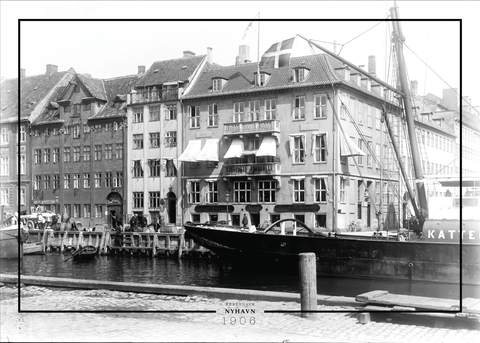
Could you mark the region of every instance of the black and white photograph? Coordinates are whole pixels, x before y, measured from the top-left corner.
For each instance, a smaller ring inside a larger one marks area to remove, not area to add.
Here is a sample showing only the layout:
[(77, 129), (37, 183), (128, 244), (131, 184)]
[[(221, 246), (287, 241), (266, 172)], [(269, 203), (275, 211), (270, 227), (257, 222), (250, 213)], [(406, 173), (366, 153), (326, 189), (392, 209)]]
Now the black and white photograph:
[(476, 342), (480, 336), (480, 101), (477, 66), (480, 3), (474, 1), (0, 1), (0, 342)]

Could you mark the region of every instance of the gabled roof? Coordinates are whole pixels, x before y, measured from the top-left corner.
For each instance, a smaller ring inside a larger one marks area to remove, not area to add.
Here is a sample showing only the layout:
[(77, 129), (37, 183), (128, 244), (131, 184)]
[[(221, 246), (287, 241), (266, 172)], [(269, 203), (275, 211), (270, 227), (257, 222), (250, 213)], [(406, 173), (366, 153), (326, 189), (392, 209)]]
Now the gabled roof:
[[(20, 119), (28, 119), (32, 112), (38, 105), (69, 71), (59, 72), (25, 77), (21, 78), (20, 85), (21, 90), (20, 107)], [(18, 116), (18, 78), (13, 79), (6, 79), (1, 84), (0, 102), (1, 106), (0, 121), (6, 121), (17, 120)]]
[(197, 56), (154, 62), (152, 65), (142, 77), (137, 81), (136, 87), (140, 87), (157, 86), (167, 82), (183, 81), (187, 81), (201, 63), (206, 57), (206, 55), (201, 55)]
[(107, 97), (105, 89), (103, 82), (103, 80), (95, 78), (93, 78), (89, 76), (81, 74), (77, 74), (78, 78), (92, 95), (94, 97), (100, 100), (107, 100)]
[[(103, 80), (107, 98), (107, 102), (99, 112), (94, 116), (87, 119), (100, 119), (116, 117), (123, 117), (126, 113), (126, 95), (129, 94), (135, 85), (139, 78), (139, 74), (135, 75), (131, 75), (119, 77), (108, 79)], [(124, 103), (117, 109), (114, 103), (119, 101)]]
[[(380, 97), (375, 92), (367, 91), (365, 87), (359, 87), (352, 81), (347, 81), (343, 80), (340, 73), (335, 70), (343, 65), (341, 62), (326, 54), (315, 55), (291, 58), (289, 66), (277, 68), (263, 69), (259, 71), (271, 74), (268, 82), (263, 86), (254, 86), (255, 73), (257, 73), (257, 63), (249, 63), (236, 66), (220, 67), (214, 67), (204, 71), (190, 91), (183, 98), (184, 100), (240, 94), (246, 94), (261, 91), (271, 91), (285, 89), (295, 89), (313, 86), (337, 84), (343, 84), (355, 89), (366, 92), (375, 97)], [(306, 78), (303, 82), (294, 82), (292, 70), (301, 67), (311, 70)], [(219, 77), (224, 78), (228, 80), (223, 88), (220, 91), (212, 92), (212, 79)]]

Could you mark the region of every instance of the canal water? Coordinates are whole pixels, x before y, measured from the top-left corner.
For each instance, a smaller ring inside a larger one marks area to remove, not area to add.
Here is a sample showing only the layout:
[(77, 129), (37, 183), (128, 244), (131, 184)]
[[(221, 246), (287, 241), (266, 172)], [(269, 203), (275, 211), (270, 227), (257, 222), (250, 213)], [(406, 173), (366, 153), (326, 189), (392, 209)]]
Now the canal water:
[[(95, 260), (87, 262), (78, 262), (71, 260), (63, 261), (70, 255), (54, 252), (43, 255), (28, 255), (23, 257), (23, 275), (42, 276), (122, 282), (132, 282), (158, 284), (200, 286), (276, 291), (299, 293), (299, 278), (296, 272), (279, 271), (240, 267), (218, 259), (176, 259), (121, 256), (97, 256)], [(461, 294), (459, 285), (422, 282), (398, 281), (393, 281), (364, 278), (351, 278), (319, 276), (317, 280), (317, 293), (324, 295), (346, 296), (353, 297), (359, 294), (375, 290), (385, 290), (390, 293), (434, 297), (456, 299), (469, 297), (480, 298), (480, 286), (464, 286)], [(14, 260), (0, 260), (0, 273), (18, 273), (18, 262)]]

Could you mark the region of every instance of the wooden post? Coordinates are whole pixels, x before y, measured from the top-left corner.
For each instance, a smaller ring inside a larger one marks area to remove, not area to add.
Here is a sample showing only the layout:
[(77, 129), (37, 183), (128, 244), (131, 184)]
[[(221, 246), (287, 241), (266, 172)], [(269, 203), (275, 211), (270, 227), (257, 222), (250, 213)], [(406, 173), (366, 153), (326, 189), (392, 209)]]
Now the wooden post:
[(285, 222), (282, 222), (280, 223), (281, 233), (279, 234), (284, 235), (285, 235)]
[(180, 234), (179, 239), (178, 245), (179, 243), (178, 252), (178, 258), (181, 259), (182, 255), (182, 251), (184, 243), (184, 234)]
[(48, 246), (48, 242), (49, 234), (47, 230), (45, 228), (43, 232), (43, 237), (42, 241), (43, 245), (43, 252), (46, 252)]
[[(299, 256), (300, 283), (301, 297), (301, 311), (317, 311), (317, 294), (316, 271), (316, 257), (315, 253), (300, 253)], [(307, 318), (315, 318), (317, 313), (302, 312), (300, 316)]]
[(96, 234), (95, 242), (95, 246), (98, 250), (99, 246), (99, 236), (100, 235)]
[(101, 237), (99, 246), (99, 250), (100, 254), (104, 254), (104, 247), (105, 237), (106, 235), (105, 231), (103, 231)]
[(60, 252), (63, 253), (64, 251), (64, 243), (66, 236), (66, 232), (60, 232), (59, 235), (61, 236), (60, 245)]
[(155, 231), (154, 235), (152, 247), (152, 258), (156, 257), (157, 253), (158, 237), (158, 233), (156, 232)]
[(80, 231), (78, 237), (78, 239), (76, 247), (78, 249), (80, 244), (81, 244), (82, 239), (83, 241), (83, 236), (82, 231)]
[(108, 246), (111, 245), (111, 237), (109, 232), (107, 232), (105, 236), (104, 246), (104, 250), (106, 254), (108, 251)]

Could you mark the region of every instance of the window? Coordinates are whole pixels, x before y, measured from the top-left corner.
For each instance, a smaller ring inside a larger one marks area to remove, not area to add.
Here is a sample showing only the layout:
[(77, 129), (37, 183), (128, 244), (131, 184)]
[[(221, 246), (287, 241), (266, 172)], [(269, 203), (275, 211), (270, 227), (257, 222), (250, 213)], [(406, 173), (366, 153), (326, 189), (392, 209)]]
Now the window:
[(260, 73), (260, 79), (257, 72), (256, 74), (255, 72), (255, 85), (262, 86), (263, 86), (267, 83), (270, 76), (269, 74), (264, 73)]
[(133, 207), (136, 208), (143, 208), (144, 204), (144, 196), (143, 192), (133, 192)]
[(294, 69), (294, 82), (301, 82), (305, 81), (306, 78), (308, 74), (308, 70), (304, 68), (296, 68), (298, 69)]
[(80, 148), (79, 146), (77, 147), (73, 147), (73, 161), (76, 162), (80, 161)]
[[(358, 140), (358, 145), (359, 149), (363, 151), (363, 141), (360, 137)], [(359, 166), (363, 166), (363, 156), (358, 156), (358, 162)]]
[(379, 162), (381, 159), (381, 145), (378, 143), (377, 142), (375, 147), (376, 163), (376, 168), (378, 169), (380, 168), (380, 164)]
[(79, 189), (80, 187), (80, 174), (73, 174), (73, 188), (75, 189)]
[(133, 119), (132, 117), (133, 123), (139, 123), (143, 122), (143, 108), (141, 107), (136, 107), (138, 108), (133, 108)]
[(372, 156), (370, 152), (373, 149), (372, 144), (373, 144), (372, 141), (368, 141), (368, 145), (369, 149), (367, 149), (367, 167), (372, 167)]
[(110, 123), (106, 123), (105, 126), (105, 131), (112, 131), (113, 129), (113, 124), (111, 121)]
[(276, 201), (276, 181), (271, 180), (273, 181), (258, 181), (258, 198), (259, 202), (264, 203), (275, 203)]
[(161, 163), (160, 159), (157, 159), (153, 160), (149, 160), (150, 176), (151, 177), (160, 177), (161, 167)]
[[(83, 131), (84, 135), (86, 133), (90, 133), (91, 129), (90, 130), (90, 126), (86, 125), (83, 125)], [(55, 136), (55, 133), (54, 134)]]
[(51, 183), (51, 179), (50, 175), (44, 175), (43, 179), (43, 183), (44, 185), (43, 189), (50, 189)]
[(165, 132), (165, 146), (168, 147), (176, 147), (177, 145), (177, 132), (175, 131), (169, 131)]
[(294, 100), (294, 109), (293, 118), (294, 120), (305, 119), (305, 96), (296, 96)]
[(1, 189), (1, 197), (0, 201), (1, 201), (0, 205), (3, 205), (8, 206), (10, 203), (9, 194), (9, 190), (7, 189)]
[(346, 179), (341, 177), (340, 180), (340, 194), (339, 192), (340, 198), (340, 203), (345, 203), (346, 201)]
[(70, 189), (71, 185), (71, 181), (70, 174), (64, 174), (64, 189)]
[(83, 160), (86, 161), (90, 161), (91, 159), (91, 147), (89, 146), (84, 146), (83, 149)]
[(1, 131), (1, 144), (8, 144), (9, 142), (9, 134), (8, 129), (4, 127)]
[(249, 105), (248, 118), (249, 121), (256, 121), (260, 120), (260, 101), (258, 100), (252, 100), (254, 101), (249, 101)]
[(102, 173), (95, 173), (94, 178), (95, 176), (94, 185), (95, 183), (95, 188), (101, 188), (102, 186)]
[(88, 173), (84, 173), (83, 176), (83, 188), (90, 188), (90, 174)]
[(294, 203), (301, 203), (305, 202), (305, 180), (303, 179), (299, 180), (293, 180), (294, 190)]
[(327, 118), (327, 96), (325, 95), (316, 94), (314, 97), (314, 118)]
[(121, 143), (117, 143), (115, 147), (115, 158), (118, 159), (122, 159), (123, 157), (123, 145)]
[(198, 106), (189, 106), (188, 109), (189, 109), (190, 127), (191, 128), (199, 128), (200, 126), (200, 107)]
[(322, 134), (317, 134), (315, 135), (314, 150), (314, 162), (326, 162), (327, 156), (327, 145), (326, 134), (324, 133)]
[(50, 163), (51, 159), (50, 150), (50, 148), (45, 148), (44, 151), (44, 162), (45, 164)]
[(371, 105), (367, 105), (367, 127), (372, 128), (373, 120), (372, 115), (373, 117), (373, 107)]
[(105, 187), (107, 188), (111, 188), (112, 186), (112, 173), (110, 172), (106, 172), (105, 175)]
[(210, 127), (214, 126), (218, 126), (218, 117), (217, 104), (210, 104), (212, 105), (208, 105), (208, 126)]
[(73, 138), (80, 138), (80, 125), (78, 124), (74, 125), (73, 126)]
[(300, 135), (298, 136), (290, 136), (290, 144), (294, 143), (293, 144), (292, 155), (293, 153), (293, 163), (304, 163), (305, 161), (305, 135)]
[(265, 102), (265, 120), (272, 120), (276, 118), (276, 99), (266, 99)]
[(35, 164), (41, 164), (42, 157), (42, 153), (41, 149), (35, 149)]
[(67, 113), (71, 113), (71, 105), (66, 106), (64, 108), (64, 112)]
[(41, 187), (41, 183), (42, 177), (40, 175), (36, 175), (34, 181), (34, 185), (33, 185), (35, 190), (39, 190)]
[(238, 181), (234, 182), (234, 202), (237, 203), (250, 203), (251, 201), (251, 182), (249, 181)]
[(160, 133), (158, 132), (152, 132), (154, 133), (149, 133), (149, 147), (152, 148), (158, 148), (160, 145)]
[(143, 149), (143, 134), (134, 134), (133, 137), (133, 149)]
[(377, 181), (375, 183), (375, 203), (378, 204), (380, 203), (380, 183), (381, 182)]
[(364, 121), (365, 109), (366, 105), (364, 102), (360, 101), (358, 101), (358, 123), (359, 125), (363, 125)]
[(83, 209), (83, 216), (86, 218), (90, 218), (91, 214), (91, 208), (90, 204), (84, 204)]
[(94, 148), (94, 160), (96, 161), (100, 161), (102, 158), (102, 146), (100, 145), (95, 145)]
[(26, 142), (26, 126), (22, 126), (24, 125), (20, 126), (20, 142)]
[(216, 181), (209, 181), (208, 183), (207, 181), (208, 189), (207, 187), (206, 202), (209, 203), (217, 203), (218, 201), (218, 182)]
[[(116, 174), (114, 178), (113, 179), (113, 187), (118, 188), (123, 187), (123, 173), (121, 172), (116, 172)], [(143, 174), (143, 171), (142, 172)]]
[(77, 218), (81, 216), (81, 209), (80, 204), (74, 204), (73, 207), (73, 217), (76, 217)]
[(9, 175), (9, 157), (7, 156), (1, 156), (0, 159), (0, 175), (5, 175), (3, 176)]
[(160, 192), (149, 192), (149, 208), (159, 208), (160, 206), (160, 202), (161, 198), (160, 196)]
[(149, 121), (159, 121), (160, 119), (160, 106), (150, 106), (149, 109)]
[(176, 105), (172, 105), (167, 107), (166, 120), (176, 120), (177, 118), (177, 109)]
[(222, 86), (222, 79), (213, 79), (212, 86), (212, 90), (213, 92), (217, 92), (221, 90)]
[(59, 189), (60, 187), (60, 183), (59, 183), (60, 181), (59, 174), (54, 174), (53, 177), (53, 189)]
[(325, 178), (321, 178), (317, 179), (314, 179), (314, 192), (315, 202), (326, 203), (327, 201), (327, 187), (326, 183), (327, 179)]
[(95, 218), (102, 218), (103, 216), (103, 206), (101, 205), (95, 205)]
[(53, 163), (58, 163), (59, 161), (59, 148), (53, 148), (53, 152), (52, 159)]
[(190, 203), (194, 204), (196, 203), (200, 203), (200, 182), (198, 181), (190, 181)]
[(138, 178), (143, 177), (143, 167), (140, 160), (136, 160), (134, 161), (133, 172), (133, 176), (134, 178)]
[(26, 188), (22, 188), (24, 187), (20, 188), (20, 205), (26, 205)]
[(382, 129), (381, 128), (381, 110), (377, 108), (374, 108), (375, 114), (375, 128), (378, 130)]
[(82, 106), (83, 111), (86, 112), (90, 112), (91, 110), (91, 103), (84, 103)]
[(64, 162), (70, 162), (70, 158), (71, 148), (69, 147), (65, 147), (64, 150)]
[(244, 102), (235, 102), (234, 104), (233, 117), (233, 121), (236, 122), (242, 122), (245, 110), (244, 107), (245, 106)]
[(96, 124), (94, 125), (94, 129), (92, 129), (92, 131), (101, 132), (102, 130), (102, 125), (100, 124)]
[(26, 173), (26, 155), (22, 155), (24, 154), (20, 155), (20, 173), (21, 175), (25, 175)]

